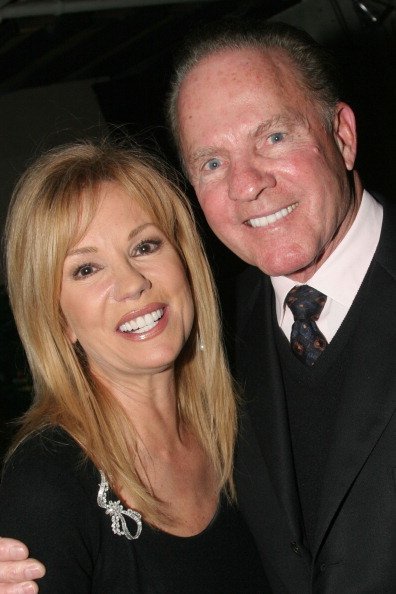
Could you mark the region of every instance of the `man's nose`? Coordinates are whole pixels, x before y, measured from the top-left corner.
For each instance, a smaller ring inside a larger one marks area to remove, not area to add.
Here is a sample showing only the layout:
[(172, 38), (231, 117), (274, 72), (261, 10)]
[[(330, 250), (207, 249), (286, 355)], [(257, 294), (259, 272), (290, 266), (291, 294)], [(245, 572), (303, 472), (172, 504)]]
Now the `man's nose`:
[(230, 172), (228, 193), (231, 200), (240, 201), (249, 201), (254, 200), (260, 195), (262, 191), (269, 187), (274, 187), (276, 183), (275, 178), (266, 168), (263, 162), (259, 163), (251, 161), (239, 162), (233, 166)]
[(113, 289), (113, 296), (116, 301), (131, 300), (138, 300), (144, 292), (151, 288), (151, 282), (147, 276), (130, 262), (126, 262), (118, 267), (114, 274)]

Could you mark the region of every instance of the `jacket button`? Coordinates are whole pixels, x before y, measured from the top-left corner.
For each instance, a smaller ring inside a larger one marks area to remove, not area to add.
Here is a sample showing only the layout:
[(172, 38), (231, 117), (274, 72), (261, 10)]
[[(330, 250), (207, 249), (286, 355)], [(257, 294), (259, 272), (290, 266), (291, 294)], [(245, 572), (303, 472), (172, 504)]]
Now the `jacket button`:
[(325, 563), (321, 563), (320, 566), (320, 570), (321, 572), (325, 572), (325, 571), (327, 567)]
[(300, 546), (297, 542), (293, 541), (290, 544), (290, 546), (293, 552), (298, 555), (301, 556), (302, 556), (302, 551)]

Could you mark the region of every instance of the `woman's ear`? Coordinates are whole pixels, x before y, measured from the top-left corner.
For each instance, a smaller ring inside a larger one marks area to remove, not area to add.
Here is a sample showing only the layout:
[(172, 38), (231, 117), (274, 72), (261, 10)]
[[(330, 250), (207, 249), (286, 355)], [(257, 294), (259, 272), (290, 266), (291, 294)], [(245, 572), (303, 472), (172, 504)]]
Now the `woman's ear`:
[(63, 320), (62, 321), (63, 331), (68, 339), (73, 345), (77, 343), (77, 337), (72, 328), (69, 324), (63, 314), (62, 316)]
[(349, 105), (343, 102), (339, 102), (336, 107), (336, 111), (333, 122), (333, 132), (335, 140), (345, 163), (346, 168), (349, 170), (353, 169), (356, 157), (357, 147), (356, 118), (353, 111)]

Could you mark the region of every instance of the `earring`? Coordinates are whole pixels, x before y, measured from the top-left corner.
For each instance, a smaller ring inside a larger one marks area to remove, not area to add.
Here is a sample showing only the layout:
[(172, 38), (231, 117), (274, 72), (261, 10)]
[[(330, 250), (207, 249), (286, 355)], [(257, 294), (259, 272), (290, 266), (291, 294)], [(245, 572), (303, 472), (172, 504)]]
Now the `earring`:
[(197, 341), (198, 345), (198, 348), (200, 351), (204, 351), (205, 349), (204, 343), (202, 339), (199, 336)]

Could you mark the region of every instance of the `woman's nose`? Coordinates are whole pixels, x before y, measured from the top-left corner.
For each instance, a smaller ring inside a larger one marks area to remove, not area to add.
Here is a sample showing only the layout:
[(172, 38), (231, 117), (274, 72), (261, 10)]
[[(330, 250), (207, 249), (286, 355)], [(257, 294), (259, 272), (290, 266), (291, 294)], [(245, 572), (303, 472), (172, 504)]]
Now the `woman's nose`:
[(151, 288), (151, 283), (144, 273), (139, 270), (129, 263), (125, 263), (122, 267), (120, 266), (115, 273), (114, 277), (113, 292), (113, 296), (116, 301), (131, 300), (135, 300), (139, 299), (143, 292)]

